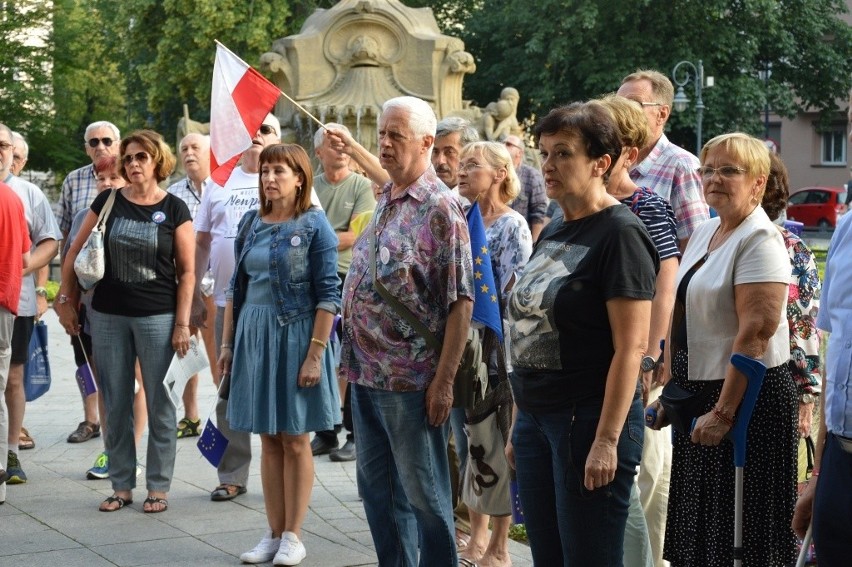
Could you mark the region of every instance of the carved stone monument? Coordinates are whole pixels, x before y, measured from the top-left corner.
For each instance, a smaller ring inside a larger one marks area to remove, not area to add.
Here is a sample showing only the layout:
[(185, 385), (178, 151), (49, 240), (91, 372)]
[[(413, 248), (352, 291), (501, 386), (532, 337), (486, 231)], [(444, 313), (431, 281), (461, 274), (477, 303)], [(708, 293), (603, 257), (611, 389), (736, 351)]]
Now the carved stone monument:
[[(261, 56), (261, 67), (280, 88), (324, 123), (332, 121), (345, 124), (360, 143), (375, 153), (377, 144), (376, 125), (382, 104), (388, 99), (403, 95), (415, 96), (430, 102), (439, 118), (465, 108), (462, 97), (463, 75), (475, 72), (474, 58), (465, 51), (461, 40), (440, 33), (431, 8), (409, 8), (397, 0), (343, 0), (330, 9), (318, 9), (305, 22), (300, 33), (276, 40), (271, 50)], [(282, 137), (311, 148), (311, 139), (317, 126), (282, 96), (275, 110), (283, 127)], [(493, 110), (495, 131), (505, 129), (503, 122), (508, 108)]]

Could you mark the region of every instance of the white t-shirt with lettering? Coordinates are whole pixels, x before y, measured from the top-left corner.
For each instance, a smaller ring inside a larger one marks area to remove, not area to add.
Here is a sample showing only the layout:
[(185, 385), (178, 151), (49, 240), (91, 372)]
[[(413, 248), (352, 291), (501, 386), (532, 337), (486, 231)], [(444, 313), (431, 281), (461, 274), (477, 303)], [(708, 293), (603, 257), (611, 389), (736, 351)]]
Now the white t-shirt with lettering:
[[(214, 278), (213, 298), (217, 306), (224, 307), (226, 302), (225, 297), (235, 267), (234, 244), (240, 220), (247, 211), (257, 209), (259, 205), (259, 174), (246, 172), (240, 167), (236, 167), (224, 187), (212, 182), (203, 192), (201, 202), (193, 222), (195, 231), (211, 233), (210, 268)], [(311, 203), (321, 208), (319, 200), (312, 187)]]

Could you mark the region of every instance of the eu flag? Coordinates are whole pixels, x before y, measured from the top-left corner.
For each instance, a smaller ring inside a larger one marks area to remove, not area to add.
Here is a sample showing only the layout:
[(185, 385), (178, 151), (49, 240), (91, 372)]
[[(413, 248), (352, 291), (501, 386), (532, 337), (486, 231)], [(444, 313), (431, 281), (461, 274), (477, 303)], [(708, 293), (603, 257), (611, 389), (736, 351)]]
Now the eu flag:
[(474, 266), (474, 280), (475, 296), (472, 320), (480, 323), (493, 330), (502, 342), (503, 337), (499, 298), (500, 291), (495, 284), (495, 280), (485, 232), (485, 228), (478, 202), (474, 202), (467, 212), (467, 218)]
[(208, 417), (204, 430), (196, 443), (201, 453), (213, 466), (218, 467), (222, 459), (229, 442), (227, 438), (219, 431)]
[(79, 366), (76, 372), (76, 380), (82, 396), (84, 399), (88, 396), (97, 392), (97, 386), (92, 374), (90, 364), (87, 362), (80, 366)]

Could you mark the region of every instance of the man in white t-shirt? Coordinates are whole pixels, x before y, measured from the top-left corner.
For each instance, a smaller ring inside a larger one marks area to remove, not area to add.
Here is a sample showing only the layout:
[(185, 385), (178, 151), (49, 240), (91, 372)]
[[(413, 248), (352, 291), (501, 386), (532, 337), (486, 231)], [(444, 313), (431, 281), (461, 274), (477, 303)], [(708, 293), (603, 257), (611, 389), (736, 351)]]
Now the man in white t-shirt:
[[(212, 183), (203, 194), (194, 222), (196, 233), (196, 282), (200, 282), (209, 266), (214, 278), (213, 298), (217, 311), (215, 327), (216, 351), (218, 357), (222, 340), (222, 327), (224, 316), (225, 294), (235, 267), (234, 242), (240, 219), (245, 212), (259, 207), (259, 157), (264, 147), (280, 143), (280, 123), (273, 114), (269, 114), (253, 138), (252, 146), (243, 153), (241, 164), (235, 168), (224, 187)], [(231, 430), (226, 417), (227, 400), (219, 398), (216, 405), (217, 427), (230, 441), (218, 468), (219, 485), (211, 493), (212, 501), (226, 501), (246, 492), (246, 487), (251, 457), (250, 433)], [(200, 323), (203, 308), (200, 290), (196, 289), (193, 305), (193, 325)], [(216, 362), (212, 361), (211, 367), (217, 386), (221, 378), (216, 369)]]

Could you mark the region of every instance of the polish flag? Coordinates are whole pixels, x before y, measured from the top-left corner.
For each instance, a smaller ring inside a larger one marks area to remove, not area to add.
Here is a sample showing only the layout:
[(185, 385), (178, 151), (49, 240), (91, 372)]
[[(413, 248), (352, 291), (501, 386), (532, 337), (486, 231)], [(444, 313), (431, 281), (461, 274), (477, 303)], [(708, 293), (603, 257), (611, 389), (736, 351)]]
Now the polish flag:
[(271, 112), (281, 93), (277, 87), (225, 47), (217, 42), (217, 48), (212, 83), (210, 124), (211, 166), (211, 179), (222, 187), (230, 176), (233, 169), (244, 151), (251, 147), (253, 137), (269, 112)]

